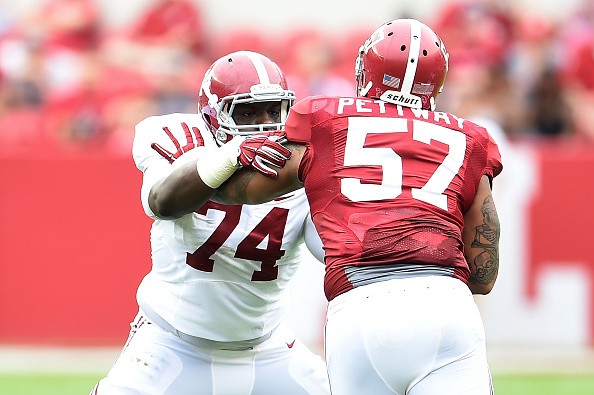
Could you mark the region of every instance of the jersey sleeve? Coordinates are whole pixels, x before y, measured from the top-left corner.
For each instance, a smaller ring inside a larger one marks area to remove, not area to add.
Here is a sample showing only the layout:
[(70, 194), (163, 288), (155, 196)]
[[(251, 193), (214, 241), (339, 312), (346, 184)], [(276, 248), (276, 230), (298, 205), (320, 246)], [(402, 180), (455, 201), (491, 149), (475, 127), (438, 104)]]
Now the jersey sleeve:
[(485, 169), (485, 174), (492, 178), (493, 178), (500, 174), (503, 168), (500, 151), (497, 144), (491, 136), (490, 134), (487, 134), (487, 140), (486, 144), (487, 148), (487, 155)]
[(290, 112), (285, 125), (285, 129), (288, 140), (297, 143), (305, 143), (310, 141), (311, 133), (310, 111), (311, 103), (311, 97), (307, 97), (300, 100), (291, 107)]
[[(146, 214), (152, 218), (157, 218), (149, 207), (148, 200), (149, 192), (156, 182), (167, 176), (180, 165), (197, 158), (202, 150), (216, 147), (216, 143), (199, 114), (169, 114), (165, 115), (148, 117), (136, 125), (132, 151), (133, 158), (136, 166), (143, 174), (143, 178), (141, 190), (141, 203)], [(153, 143), (173, 154), (179, 152), (181, 155), (171, 163), (153, 148)]]
[(492, 179), (502, 172), (503, 167), (500, 150), (495, 140), (485, 127), (476, 123), (469, 121), (465, 121), (471, 126), (472, 130), (471, 134), (481, 147), (481, 155), (484, 156), (484, 165), (481, 173), (488, 176)]

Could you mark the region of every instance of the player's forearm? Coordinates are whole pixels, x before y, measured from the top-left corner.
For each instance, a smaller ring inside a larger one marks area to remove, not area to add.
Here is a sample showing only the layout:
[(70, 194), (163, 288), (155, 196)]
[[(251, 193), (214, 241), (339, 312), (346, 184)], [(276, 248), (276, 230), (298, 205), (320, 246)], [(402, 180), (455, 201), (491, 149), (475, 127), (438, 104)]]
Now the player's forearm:
[(183, 165), (173, 171), (170, 175), (153, 186), (149, 195), (149, 204), (154, 214), (163, 219), (174, 219), (195, 211), (213, 196), (222, 183), (230, 177), (239, 168), (238, 157), (243, 139), (236, 138), (218, 148), (203, 151), (197, 159)]
[(267, 176), (250, 168), (242, 168), (237, 171), (219, 187), (217, 193), (212, 199), (221, 203), (230, 204), (261, 204), (272, 200), (289, 192), (297, 190), (303, 186), (297, 176), (300, 158), (300, 155), (293, 155), (286, 163), (283, 168), (278, 168), (277, 176), (274, 178)]
[(152, 188), (149, 194), (149, 205), (154, 214), (160, 218), (165, 219), (174, 219), (195, 211), (213, 196), (216, 190), (209, 187), (202, 180), (196, 170), (196, 161), (192, 161), (178, 168), (167, 177), (155, 184)]
[(494, 285), (498, 274), (499, 266), (499, 240), (500, 230), (499, 221), (492, 201), (492, 197), (488, 196), (483, 202), (481, 211), (482, 215), (482, 221), (473, 221), (465, 226), (465, 255), (471, 274), (469, 280), (469, 286), (472, 292), (476, 294), (486, 294), (490, 292)]
[(278, 187), (280, 185), (275, 185), (273, 179), (270, 179), (251, 169), (247, 168), (242, 168), (219, 187), (212, 200), (226, 204), (259, 204), (267, 202), (279, 196)]
[(497, 278), (499, 267), (499, 250), (500, 224), (488, 181), (485, 175), (478, 189), (477, 194), (471, 208), (466, 214), (464, 219), (465, 225), (463, 233), (463, 238), (465, 250), (465, 256), (471, 273), (468, 284), (472, 292), (478, 294), (486, 294), (491, 291)]
[[(468, 283), (468, 285), (473, 294), (488, 294), (492, 289), (497, 278), (499, 267), (499, 259), (497, 246), (490, 243), (484, 245), (482, 241), (477, 241), (472, 245), (479, 248), (472, 248), (471, 254), (467, 254), (467, 260), (471, 273)], [(477, 230), (478, 233), (483, 230)]]
[(476, 276), (471, 276), (468, 282), (468, 286), (472, 293), (473, 294), (480, 294), (485, 295), (491, 292), (495, 284), (496, 274), (490, 278), (493, 280), (489, 281), (485, 281), (483, 274), (480, 279), (477, 279)]
[(467, 254), (467, 260), (471, 273), (470, 277), (468, 281), (468, 285), (473, 294), (486, 294), (490, 293), (494, 286), (498, 275), (499, 265), (498, 251), (494, 248), (489, 247), (482, 250), (482, 252), (478, 254)]

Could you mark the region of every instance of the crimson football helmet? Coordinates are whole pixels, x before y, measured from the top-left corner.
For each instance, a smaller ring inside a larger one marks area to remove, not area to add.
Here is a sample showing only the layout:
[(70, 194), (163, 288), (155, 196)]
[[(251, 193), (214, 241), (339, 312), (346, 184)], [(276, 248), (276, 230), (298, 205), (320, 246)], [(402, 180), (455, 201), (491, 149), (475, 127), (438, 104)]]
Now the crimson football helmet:
[(427, 26), (416, 19), (398, 19), (386, 23), (378, 28), (372, 34), (360, 48), (355, 67), (357, 87), (357, 95), (372, 98), (378, 98), (384, 101), (408, 107), (435, 110), (435, 97), (442, 91), (448, 68), (448, 60), (449, 56), (440, 37)]
[[(285, 77), (278, 65), (264, 55), (249, 51), (237, 51), (224, 56), (215, 61), (206, 72), (199, 93), (199, 111), (219, 144), (223, 144), (236, 135), (246, 135), (275, 130), (283, 129), (289, 110), (295, 100), (295, 93), (288, 89)], [(249, 125), (237, 125), (232, 117), (236, 105), (242, 103), (266, 102), (279, 101), (281, 105), (280, 123)]]

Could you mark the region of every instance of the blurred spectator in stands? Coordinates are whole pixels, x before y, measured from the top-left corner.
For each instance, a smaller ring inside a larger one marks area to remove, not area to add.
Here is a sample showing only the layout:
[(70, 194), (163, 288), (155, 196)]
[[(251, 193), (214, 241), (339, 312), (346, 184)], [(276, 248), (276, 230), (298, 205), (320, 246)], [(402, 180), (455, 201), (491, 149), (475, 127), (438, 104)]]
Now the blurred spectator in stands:
[[(195, 112), (196, 97), (203, 72), (211, 62), (204, 59), (204, 41), (205, 31), (201, 11), (196, 2), (188, 0), (153, 0), (124, 31), (114, 32), (106, 38), (103, 50), (105, 58), (113, 71), (118, 70), (117, 75), (137, 81), (139, 90), (132, 89), (125, 94), (111, 99), (107, 111), (110, 132), (106, 147), (110, 152), (128, 155), (132, 145), (135, 124), (149, 115), (179, 112)], [(114, 85), (108, 78), (105, 83)]]
[[(5, 33), (0, 42), (0, 72), (4, 77), (3, 88), (5, 92), (0, 123), (14, 125), (3, 132), (3, 138), (22, 145), (35, 143), (49, 148), (57, 134), (67, 139), (77, 134), (57, 133), (50, 128), (56, 125), (52, 122), (59, 113), (48, 112), (46, 107), (49, 98), (65, 97), (83, 83), (85, 63), (85, 59), (97, 50), (101, 37), (101, 16), (97, 4), (92, 0), (45, 0), (36, 7), (29, 9), (22, 19), (15, 21)], [(51, 118), (46, 118), (45, 114), (50, 114)]]
[(201, 10), (196, 2), (191, 0), (152, 0), (140, 13), (123, 31), (113, 35), (109, 40), (117, 40), (121, 49), (118, 53), (124, 56), (127, 63), (147, 74), (158, 73), (164, 62), (176, 62), (180, 57), (195, 56), (201, 56), (204, 45), (205, 30)]
[(28, 43), (32, 42), (42, 50), (45, 64), (44, 68), (46, 75), (48, 89), (68, 90), (79, 83), (78, 79), (81, 75), (85, 56), (89, 53), (96, 51), (100, 44), (103, 26), (100, 9), (95, 0), (45, 0), (40, 6), (32, 9), (17, 26), (16, 35)]
[(9, 35), (3, 37), (0, 43), (0, 146), (1, 150), (24, 148), (29, 149), (34, 146), (47, 143), (42, 124), (42, 111), (46, 93), (46, 86), (44, 68), (44, 59), (41, 49), (35, 42), (27, 41)]
[(552, 21), (530, 13), (526, 10), (518, 9), (519, 16), (516, 20), (516, 40), (509, 45), (508, 66), (508, 73), (514, 89), (520, 93), (525, 114), (524, 123), (520, 128), (522, 133), (529, 137), (569, 137), (573, 135), (573, 130), (570, 107), (564, 92), (564, 88), (559, 79), (559, 56), (555, 40), (556, 28)]
[(79, 51), (83, 52), (96, 49), (99, 43), (101, 32), (101, 16), (99, 7), (94, 0), (46, 0), (40, 7), (36, 7), (23, 21), (21, 28), (29, 35), (37, 36), (46, 51), (52, 52), (62, 50)]
[(20, 97), (19, 101), (28, 106), (34, 107), (38, 107), (43, 104), (45, 93), (45, 59), (42, 50), (38, 44), (32, 41), (24, 41), (18, 38), (8, 37), (4, 37), (0, 43), (0, 72), (4, 86), (9, 85)]
[(132, 22), (132, 26), (130, 30), (130, 39), (142, 44), (159, 47), (171, 45), (180, 46), (193, 52), (203, 51), (205, 31), (202, 12), (196, 1), (188, 0), (153, 0), (152, 4), (148, 5), (140, 15), (138, 19)]
[(561, 77), (572, 111), (576, 135), (580, 138), (594, 142), (594, 111), (590, 110), (594, 107), (594, 0), (587, 0), (582, 2), (564, 26), (560, 34), (559, 51)]
[(47, 143), (43, 128), (42, 117), (39, 106), (35, 104), (37, 100), (36, 95), (32, 95), (28, 85), (3, 79), (0, 82), (0, 151), (22, 151), (22, 149), (30, 149), (35, 147), (39, 147)]
[(439, 100), (446, 111), (452, 112), (483, 125), (489, 124), (491, 129), (501, 131), (508, 136), (516, 133), (521, 116), (517, 111), (521, 106), (521, 95), (510, 86), (506, 69), (508, 51), (513, 35), (513, 17), (499, 0), (458, 0), (445, 3), (435, 16), (434, 25), (446, 44), (449, 55), (450, 69), (447, 86)]
[[(110, 132), (106, 147), (109, 152), (124, 156), (129, 156), (133, 141), (136, 124), (150, 115), (158, 115), (179, 112), (185, 113), (196, 112), (196, 100), (202, 76), (210, 64), (206, 64), (201, 57), (195, 57), (180, 53), (178, 58), (172, 58), (166, 57), (161, 59), (162, 63), (149, 73), (142, 73), (136, 76), (137, 82), (126, 91), (111, 97), (106, 112)], [(120, 76), (114, 75), (105, 81), (105, 84), (120, 85), (109, 81), (116, 79), (130, 79), (132, 70), (124, 69), (117, 72)]]
[(483, 125), (487, 122), (492, 125), (496, 125), (509, 137), (517, 137), (525, 123), (525, 116), (522, 96), (520, 91), (513, 86), (508, 75), (502, 66), (486, 65), (479, 62), (475, 63), (468, 62), (464, 64), (460, 64), (454, 69), (450, 69), (448, 76), (448, 85), (439, 98), (439, 103), (446, 111), (455, 113), (462, 117)]
[(101, 64), (95, 55), (88, 53), (86, 57), (81, 57), (80, 72), (77, 82), (66, 89), (57, 90), (48, 96), (46, 107), (46, 125), (53, 138), (66, 148), (73, 149), (96, 148), (104, 142), (107, 136), (107, 131), (105, 126), (104, 109), (106, 102), (105, 98), (101, 91), (100, 77), (102, 72)]
[(536, 82), (529, 93), (527, 104), (528, 122), (528, 129), (526, 132), (532, 135), (547, 137), (573, 137), (574, 133), (573, 126), (572, 111), (566, 98), (556, 70), (552, 68), (547, 68), (540, 73)]
[(133, 141), (134, 125), (151, 114), (155, 113), (155, 103), (152, 96), (154, 92), (154, 82), (151, 76), (144, 73), (142, 69), (134, 67), (134, 63), (122, 62), (117, 51), (119, 47), (110, 47), (111, 42), (106, 41), (100, 53), (102, 74), (100, 84), (100, 91), (105, 100), (103, 111), (105, 119), (105, 129), (107, 134), (104, 148), (111, 153), (123, 156), (129, 156)]
[(105, 45), (100, 50), (86, 55), (81, 72), (80, 83), (67, 90), (56, 91), (48, 99), (46, 117), (49, 130), (53, 131), (55, 138), (65, 147), (71, 149), (103, 149), (113, 153), (129, 155), (134, 131), (134, 125), (154, 111), (155, 105), (152, 96), (155, 88), (154, 81), (148, 76), (129, 64), (122, 63), (112, 47)]
[(519, 8), (520, 16), (516, 19), (515, 38), (513, 42), (508, 43), (508, 55), (507, 70), (515, 85), (515, 88), (520, 90), (523, 96), (528, 97), (542, 75), (548, 70), (557, 68), (557, 55), (552, 44), (555, 32), (556, 32), (554, 25), (549, 20), (529, 14), (527, 10), (523, 10)]
[[(337, 73), (335, 69), (335, 50), (319, 31), (307, 28), (294, 31), (287, 36), (284, 47), (285, 53), (279, 53), (279, 63), (285, 72), (288, 84), (296, 94), (297, 99), (312, 95), (321, 95), (325, 94), (351, 96), (355, 90), (354, 70), (350, 79), (345, 78)], [(351, 64), (357, 55), (355, 51), (351, 60)]]
[(459, 63), (470, 62), (488, 65), (500, 66), (506, 62), (507, 50), (514, 34), (514, 24), (513, 15), (504, 2), (500, 0), (457, 0), (445, 2), (434, 19), (435, 30), (447, 44), (447, 48), (450, 55), (450, 66), (455, 69)]
[[(5, 147), (36, 143), (49, 136), (68, 147), (98, 146), (127, 154), (135, 123), (147, 115), (192, 111), (201, 75), (219, 50), (226, 53), (236, 49), (252, 49), (278, 59), (298, 97), (319, 94), (351, 95), (354, 89), (352, 62), (368, 30), (366, 26), (353, 26), (330, 37), (314, 27), (291, 28), (283, 41), (280, 36), (270, 39), (255, 26), (235, 26), (222, 35), (214, 35), (209, 39), (200, 3), (192, 0), (152, 0), (146, 3), (136, 17), (120, 30), (106, 30), (98, 0), (39, 0), (39, 6), (27, 10), (23, 19), (11, 20), (0, 10), (0, 143)], [(447, 44), (452, 67), (447, 88), (439, 101), (451, 111), (497, 124), (510, 137), (534, 136), (543, 137), (580, 137), (594, 142), (594, 111), (582, 111), (594, 106), (594, 0), (581, 0), (575, 11), (558, 25), (534, 12), (524, 4), (501, 0), (456, 0), (445, 2), (433, 17), (436, 28)], [(514, 15), (506, 4), (514, 5)]]

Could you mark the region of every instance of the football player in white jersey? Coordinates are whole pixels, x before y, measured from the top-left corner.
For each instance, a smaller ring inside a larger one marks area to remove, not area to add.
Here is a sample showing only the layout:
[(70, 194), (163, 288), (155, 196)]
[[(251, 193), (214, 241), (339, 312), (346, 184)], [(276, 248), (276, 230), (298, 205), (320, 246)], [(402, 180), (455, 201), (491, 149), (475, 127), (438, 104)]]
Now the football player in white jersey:
[[(258, 205), (224, 205), (209, 201), (216, 188), (243, 165), (252, 167), (271, 177), (286, 159), (276, 151), (267, 150), (268, 139), (261, 137), (262, 133), (282, 129), (289, 110), (295, 99), (279, 67), (267, 57), (257, 53), (242, 51), (226, 55), (214, 62), (205, 75), (199, 94), (199, 114), (173, 114), (150, 117), (137, 124), (132, 154), (137, 166), (143, 173), (141, 200), (145, 211), (154, 221), (151, 231), (152, 269), (143, 279), (137, 291), (139, 313), (131, 324), (131, 332), (122, 352), (108, 374), (92, 390), (91, 394), (260, 395), (282, 395), (330, 394), (324, 361), (295, 337), (282, 321), (285, 305), (285, 291), (300, 262), (300, 246), (306, 234), (313, 235), (312, 242), (319, 243), (310, 221), (309, 207), (303, 190), (298, 190), (269, 203)], [(189, 171), (176, 171), (181, 167)]]

